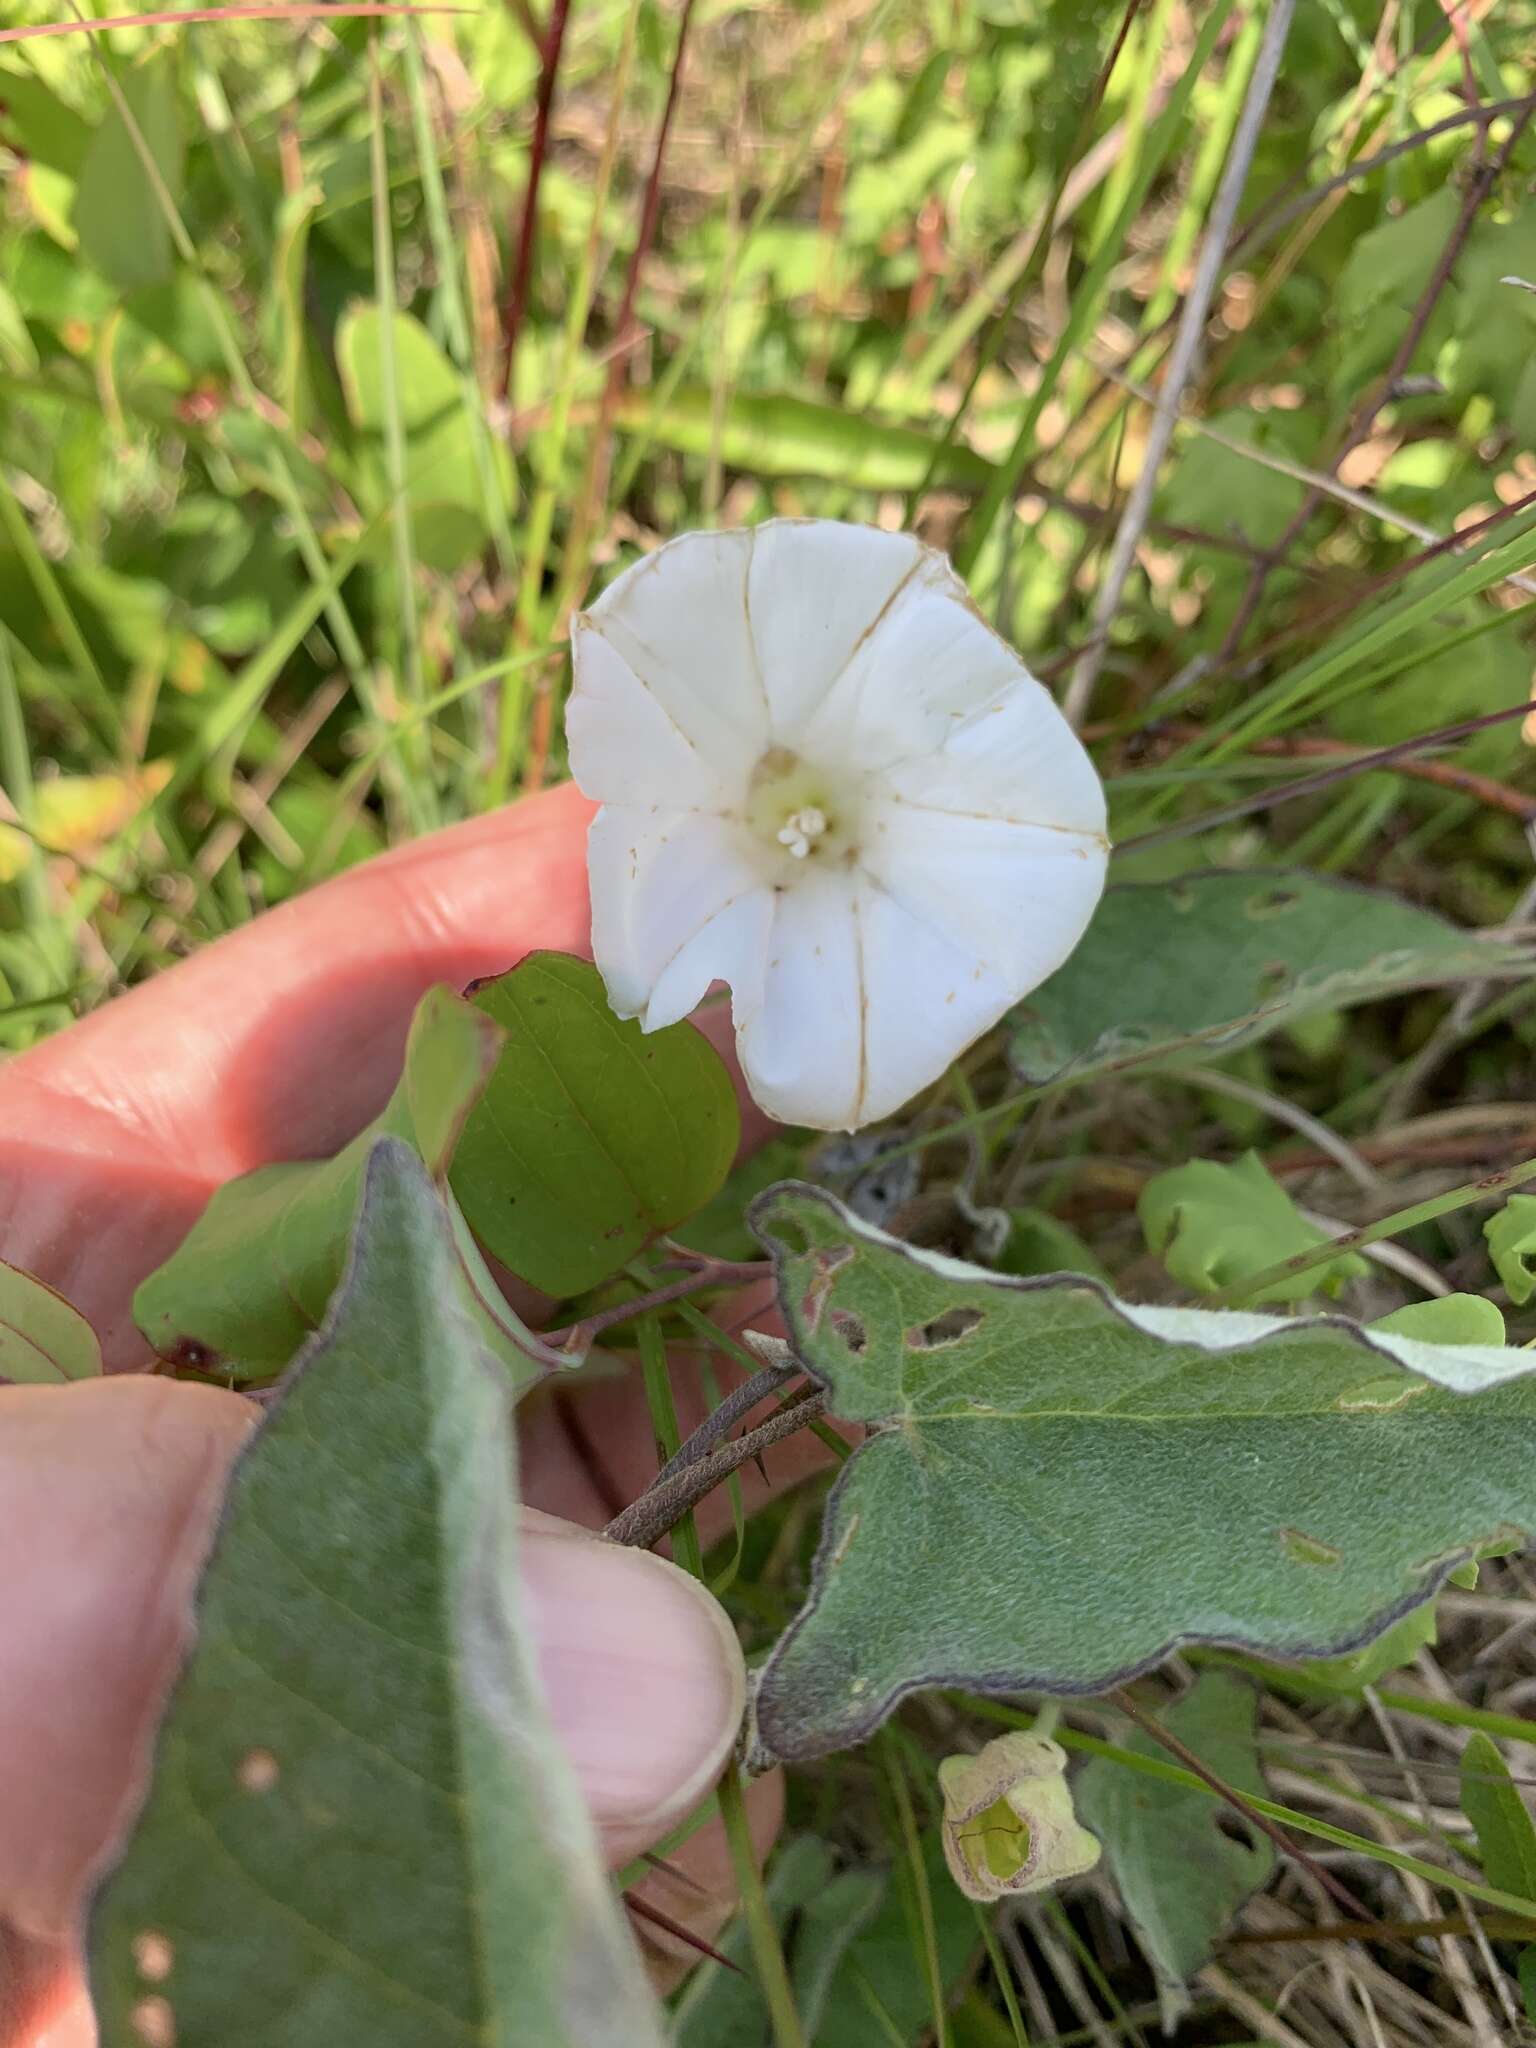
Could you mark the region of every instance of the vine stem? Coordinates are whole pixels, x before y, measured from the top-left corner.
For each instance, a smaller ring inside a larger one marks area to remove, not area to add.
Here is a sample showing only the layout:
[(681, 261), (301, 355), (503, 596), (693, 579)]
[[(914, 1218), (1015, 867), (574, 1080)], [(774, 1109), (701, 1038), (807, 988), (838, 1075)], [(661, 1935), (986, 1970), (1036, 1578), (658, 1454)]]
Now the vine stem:
[(750, 1282), (761, 1278), (771, 1269), (768, 1261), (729, 1262), (694, 1254), (679, 1254), (677, 1264), (687, 1259), (693, 1262), (681, 1278), (665, 1283), (558, 1330), (545, 1333), (543, 1341), (547, 1346), (583, 1355), (596, 1337), (609, 1330), (710, 1287)]
[(608, 1540), (647, 1549), (691, 1511), (696, 1504), (741, 1466), (825, 1412), (826, 1396), (822, 1391), (808, 1389), (755, 1429), (709, 1453), (679, 1464), (676, 1456), (668, 1462), (673, 1477), (658, 1481), (609, 1523), (603, 1533)]
[(719, 1785), (719, 1803), (742, 1903), (742, 1908), (759, 1982), (772, 2023), (774, 2048), (807, 2048), (782, 1949), (753, 1849), (738, 1766), (733, 1760), (726, 1768)]

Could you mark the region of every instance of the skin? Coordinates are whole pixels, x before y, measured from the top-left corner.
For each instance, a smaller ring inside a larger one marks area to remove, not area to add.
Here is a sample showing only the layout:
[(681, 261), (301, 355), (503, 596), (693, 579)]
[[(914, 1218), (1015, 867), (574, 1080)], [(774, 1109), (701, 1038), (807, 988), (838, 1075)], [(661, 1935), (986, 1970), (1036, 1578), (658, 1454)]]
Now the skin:
[[(48, 1280), (93, 1320), (112, 1378), (66, 1387), (0, 1388), (0, 1990), (0, 2048), (86, 2048), (96, 2035), (79, 1973), (78, 1937), (88, 1896), (142, 1798), (157, 1720), (189, 1637), (192, 1601), (231, 1464), (256, 1421), (252, 1405), (233, 1392), (152, 1376), (128, 1306), (136, 1283), (170, 1254), (219, 1184), (270, 1160), (329, 1155), (379, 1111), (397, 1075), (410, 1012), (426, 987), (506, 970), (531, 949), (589, 950), (584, 837), (592, 808), (569, 786), (385, 855), (262, 917), (0, 1069), (0, 1256)], [(655, 1474), (655, 1455), (642, 1391), (629, 1375), (569, 1396), (538, 1394), (519, 1413), (527, 1497), (522, 1567), (532, 1628), (552, 1712), (614, 1868), (686, 1818), (722, 1768), (739, 1726), (744, 1684), (740, 1651), (724, 1614), (699, 1584), (660, 1558), (597, 1543), (590, 1534)], [(673, 1859), (693, 1880), (647, 1879), (662, 1910), (709, 1938), (730, 1911), (729, 1867), (718, 1838), (705, 1829)], [(770, 1452), (767, 1477), (743, 1474), (749, 1504), (825, 1458), (812, 1438)], [(777, 1822), (779, 1789), (772, 1777), (752, 1788), (753, 1829), (765, 1847)], [(706, 1412), (698, 1381), (681, 1360), (675, 1374), (684, 1430)], [(737, 1304), (730, 1321), (766, 1323), (762, 1289)], [(760, 1142), (769, 1126), (744, 1103), (744, 1147)], [(665, 1940), (654, 1958), (659, 1981), (681, 1966)], [(700, 1021), (724, 1050), (726, 1016), (717, 1007)], [(706, 1536), (725, 1520), (719, 1501), (702, 1515)]]

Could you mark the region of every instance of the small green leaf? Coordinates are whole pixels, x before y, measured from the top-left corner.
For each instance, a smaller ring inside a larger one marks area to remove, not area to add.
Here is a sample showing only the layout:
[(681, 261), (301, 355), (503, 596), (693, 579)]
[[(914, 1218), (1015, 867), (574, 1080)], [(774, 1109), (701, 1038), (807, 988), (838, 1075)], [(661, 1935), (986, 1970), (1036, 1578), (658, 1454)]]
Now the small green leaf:
[[(429, 565), (448, 573), (474, 557), (485, 543), (487, 529), (473, 423), (467, 411), (465, 382), (424, 327), (407, 313), (395, 314), (392, 333), (414, 538), (418, 556)], [(337, 360), (350, 417), (358, 433), (362, 462), (362, 495), (367, 510), (376, 511), (390, 501), (384, 455), (387, 413), (382, 347), (383, 314), (375, 304), (358, 304), (345, 313), (336, 333)], [(511, 497), (514, 482), (504, 446), (498, 442), (492, 459), (501, 467), (503, 496)]]
[(1009, 1211), (1011, 1228), (1008, 1237), (993, 1264), (999, 1272), (1020, 1276), (1075, 1272), (1109, 1284), (1109, 1273), (1077, 1232), (1048, 1212), (1034, 1207)]
[(89, 1322), (64, 1297), (31, 1274), (0, 1261), (0, 1382), (52, 1384), (96, 1376), (102, 1371), (100, 1348)]
[(502, 1038), (494, 1021), (441, 985), (423, 997), (411, 1025), (401, 1081), (380, 1117), (330, 1161), (285, 1163), (259, 1169), (219, 1189), (177, 1252), (139, 1287), (133, 1301), (135, 1321), (161, 1357), (217, 1368), (235, 1379), (267, 1378), (279, 1371), (320, 1321), (340, 1274), (365, 1162), (375, 1138), (387, 1132), (415, 1144), (434, 1176), (442, 1176), (465, 1118), (490, 1076)]
[(1316, 1012), (1343, 1008), (1412, 989), (1529, 970), (1529, 951), (1516, 942), (1484, 938), (1383, 892), (1299, 871), (1196, 873), (1168, 883), (1122, 885), (1107, 891), (1083, 940), (1065, 965), (1013, 1012), (1012, 1062), (1023, 1081), (1038, 1086), (1070, 1072), (1074, 1079), (1144, 1064), (1215, 1057)]
[[(844, 1951), (818, 2010), (811, 2015), (813, 2048), (911, 2048), (931, 2038), (933, 2002), (926, 1943), (915, 1930), (920, 1927), (912, 1869), (905, 1860), (896, 1867), (879, 1908)], [(940, 1983), (949, 1991), (965, 1972), (980, 1943), (976, 1909), (949, 1880), (936, 1832), (927, 1832), (922, 1839), (922, 1865), (933, 1928), (933, 1954)], [(797, 1993), (804, 1981), (797, 1972)]]
[(1414, 1302), (1373, 1320), (1368, 1327), (1428, 1342), (1449, 1345), (1499, 1346), (1506, 1342), (1506, 1329), (1503, 1315), (1495, 1303), (1480, 1295), (1456, 1293)]
[(136, 137), (115, 101), (91, 141), (79, 173), (73, 217), (81, 254), (105, 277), (125, 291), (164, 281), (173, 272), (174, 252), (170, 228), (140, 147), (144, 144), (170, 201), (178, 204), (182, 187), (183, 148), (173, 63), (162, 54), (124, 75), (121, 92), (138, 133)]
[[(1244, 1280), (1280, 1260), (1328, 1242), (1324, 1233), (1304, 1219), (1255, 1153), (1249, 1152), (1231, 1166), (1198, 1159), (1155, 1176), (1145, 1184), (1138, 1201), (1138, 1214), (1150, 1249), (1162, 1257), (1171, 1276), (1192, 1291), (1210, 1293)], [(1320, 1290), (1331, 1294), (1369, 1269), (1357, 1254), (1346, 1254), (1255, 1297), (1262, 1302), (1290, 1302)]]
[(832, 1487), (809, 1600), (762, 1668), (756, 1700), (757, 1731), (768, 1752), (792, 1761), (864, 1740), (903, 1696), (928, 1685), (1070, 1693), (1101, 1692), (1186, 1642), (1217, 1642), (1291, 1659), (1343, 1654), (1375, 1638), (1484, 1547), (1536, 1526), (1536, 1358), (1519, 1350), (1431, 1345), (1331, 1316), (1305, 1318), (1134, 1306), (1081, 1277), (1013, 1280), (892, 1239), (859, 1221), (823, 1191), (789, 1185), (759, 1199), (753, 1225), (776, 1260), (780, 1309), (796, 1355), (829, 1391), (831, 1413), (869, 1428)]
[(345, 1282), (235, 1476), (200, 1600), (197, 1640), (160, 1734), (154, 1783), (122, 1860), (97, 1900), (92, 1921), (92, 1985), (107, 2042), (174, 2038), (178, 2048), (224, 2048), (238, 2038), (288, 2047), (448, 2048), (661, 2048), (659, 2021), (605, 1874), (582, 1798), (546, 1716), (519, 1601), (513, 1448), (504, 1381), (475, 1341), (439, 1196), (408, 1146), (385, 1137), (368, 1157), (359, 1223)]
[(1536, 1292), (1536, 1196), (1516, 1193), (1483, 1226), (1494, 1268), (1515, 1306), (1525, 1306)]
[(1536, 1918), (1536, 1826), (1501, 1754), (1490, 1736), (1478, 1731), (1470, 1736), (1461, 1758), (1460, 1793), (1462, 1810), (1474, 1829), (1486, 1883), (1530, 1901)]
[[(841, 1867), (834, 1849), (814, 1835), (786, 1841), (774, 1858), (764, 1886), (789, 1966), (796, 2010), (811, 2048), (912, 2048), (929, 2034), (932, 1995), (923, 1943), (915, 1938), (908, 1868)], [(752, 1971), (745, 1923), (738, 1917), (717, 1944), (740, 1974), (706, 1962), (693, 1974), (673, 2009), (674, 2048), (771, 2048), (771, 2020)], [(976, 1910), (950, 1883), (934, 1832), (921, 1844), (940, 1977), (947, 1987), (961, 1975), (977, 1946)]]
[[(1184, 2007), (1184, 1984), (1209, 1958), (1213, 1945), (1250, 1895), (1270, 1880), (1277, 1859), (1271, 1840), (1203, 1791), (1142, 1777), (1107, 1758), (1095, 1758), (1075, 1783), (1079, 1813), (1103, 1842), (1105, 1859), (1163, 1992), (1165, 2024)], [(1268, 1798), (1255, 1740), (1257, 1691), (1232, 1673), (1210, 1670), (1157, 1718), (1225, 1784), (1243, 1795)], [(1152, 1736), (1132, 1728), (1121, 1741), (1137, 1754), (1163, 1759), (1165, 1752)]]
[(657, 1233), (677, 1225), (700, 1209), (721, 1188), (739, 1144), (740, 1116), (730, 1076), (708, 1040), (687, 1021), (650, 1034), (612, 1014), (597, 969), (569, 955), (535, 952), (507, 975), (477, 986), (472, 1001), (505, 1033), (505, 1049), (484, 1095), (468, 1116), (452, 1165), (451, 1186), (470, 1224), (489, 1252), (542, 1291), (562, 1298), (578, 1294), (609, 1276)]

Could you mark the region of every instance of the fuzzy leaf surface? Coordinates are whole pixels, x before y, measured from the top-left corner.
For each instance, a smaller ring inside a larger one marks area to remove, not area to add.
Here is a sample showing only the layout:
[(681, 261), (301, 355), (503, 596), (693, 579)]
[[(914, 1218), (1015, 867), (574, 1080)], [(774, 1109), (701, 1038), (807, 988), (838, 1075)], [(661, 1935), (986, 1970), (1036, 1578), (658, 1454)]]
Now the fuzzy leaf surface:
[(186, 2048), (281, 2040), (285, 2048), (526, 2048), (661, 2048), (656, 2012), (604, 1871), (582, 1798), (546, 1718), (519, 1600), (514, 1448), (504, 1378), (476, 1340), (441, 1199), (411, 1147), (386, 1137), (370, 1152), (350, 1265), (321, 1330), (306, 1348), (235, 1475), (201, 1595), (197, 1642), (161, 1729), (154, 1783), (125, 1853), (93, 1914), (92, 1984), (110, 2048), (162, 2037)]
[(831, 1412), (872, 1432), (845, 1464), (829, 1499), (810, 1597), (764, 1666), (757, 1696), (758, 1736), (782, 1759), (809, 1758), (866, 1738), (905, 1694), (931, 1686), (1070, 1694), (1101, 1692), (1186, 1642), (1221, 1643), (1286, 1658), (1335, 1656), (1371, 1640), (1485, 1545), (1536, 1525), (1536, 1361), (1520, 1350), (1432, 1345), (1344, 1320), (1131, 1306), (1080, 1275), (1015, 1280), (901, 1243), (857, 1219), (823, 1191), (788, 1184), (759, 1199), (754, 1225), (777, 1263), (780, 1305), (795, 1352), (829, 1392)]

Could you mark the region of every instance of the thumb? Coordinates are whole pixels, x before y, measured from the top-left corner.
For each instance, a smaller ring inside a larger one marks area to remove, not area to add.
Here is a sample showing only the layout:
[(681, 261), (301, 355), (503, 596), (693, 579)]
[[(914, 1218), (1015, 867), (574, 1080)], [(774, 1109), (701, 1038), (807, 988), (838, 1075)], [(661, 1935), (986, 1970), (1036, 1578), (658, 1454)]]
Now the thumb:
[[(144, 1795), (156, 1726), (192, 1634), (194, 1596), (231, 1466), (253, 1425), (250, 1404), (218, 1389), (125, 1375), (68, 1387), (0, 1390), (0, 1553), (13, 1561), (0, 1590), (0, 1970), (0, 2048), (13, 2048), (80, 1997), (76, 1942), (86, 1896)], [(740, 1652), (723, 1613), (700, 1585), (667, 1564), (529, 1514), (521, 1564), (531, 1635), (556, 1729), (572, 1761), (611, 1863), (621, 1864), (690, 1813), (722, 1766), (740, 1721), (745, 1682)]]

